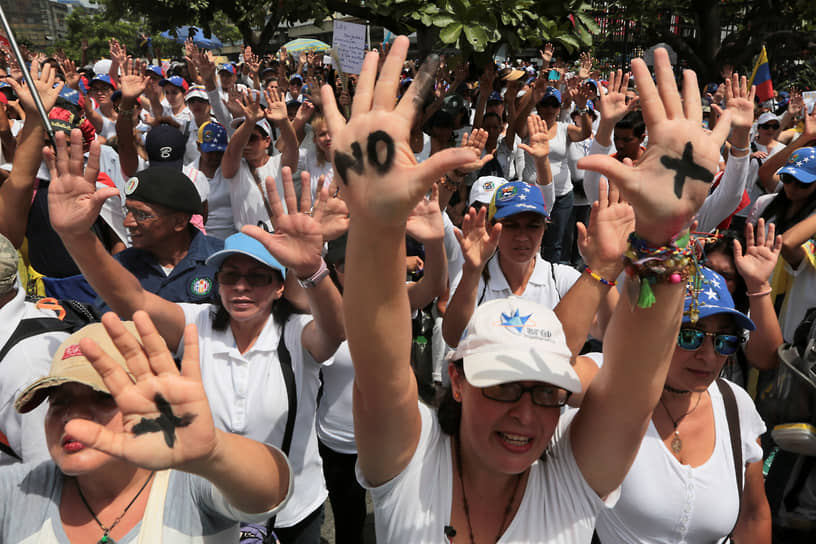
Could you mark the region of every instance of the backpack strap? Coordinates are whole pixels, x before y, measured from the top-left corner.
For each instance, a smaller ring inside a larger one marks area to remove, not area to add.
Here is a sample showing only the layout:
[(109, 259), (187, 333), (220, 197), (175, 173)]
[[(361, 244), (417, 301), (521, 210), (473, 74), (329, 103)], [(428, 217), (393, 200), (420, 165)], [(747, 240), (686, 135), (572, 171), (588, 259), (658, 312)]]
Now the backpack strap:
[(71, 332), (73, 328), (72, 324), (64, 321), (56, 317), (52, 318), (46, 317), (37, 317), (22, 319), (0, 351), (0, 362), (16, 344), (27, 338), (48, 332), (60, 331)]
[(20, 462), (22, 462), (22, 458), (13, 450), (9, 444), (6, 436), (0, 431), (0, 453), (8, 455)]
[[(743, 462), (741, 444), (741, 433), (737, 405), (734, 393), (730, 385), (723, 378), (717, 378), (717, 384), (722, 397), (731, 440), (731, 444), (734, 464), (740, 509), (743, 492)], [(735, 521), (735, 525), (729, 534), (730, 537), (736, 525)], [(739, 512), (737, 518), (739, 518)]]
[(281, 449), (287, 456), (289, 455), (293, 434), (297, 409), (297, 396), (295, 380), (290, 353), (285, 344), (285, 322), (281, 328), (280, 338), (277, 350), (278, 357), (287, 392), (288, 400), (288, 409), (286, 425), (283, 439)]

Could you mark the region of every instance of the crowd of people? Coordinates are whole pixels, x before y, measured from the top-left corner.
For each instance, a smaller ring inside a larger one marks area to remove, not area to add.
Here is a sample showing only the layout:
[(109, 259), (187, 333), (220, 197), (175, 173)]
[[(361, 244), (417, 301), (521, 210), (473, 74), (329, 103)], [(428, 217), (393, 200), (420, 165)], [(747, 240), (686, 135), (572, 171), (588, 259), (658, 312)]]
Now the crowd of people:
[[(587, 52), (572, 66), (556, 58), (549, 43), (535, 60), (476, 65), (456, 57), (407, 60), (409, 41), (403, 36), (366, 55), (360, 74), (344, 74), (313, 52), (259, 57), (246, 47), (240, 63), (216, 64), (212, 54), (186, 42), (183, 59), (154, 66), (111, 39), (109, 57), (83, 67), (62, 55), (34, 54), (23, 68), (8, 54), (0, 85), (0, 461), (0, 522), (0, 542), (220, 542), (318, 544), (329, 499), (337, 543), (362, 543), (367, 493), (373, 499), (377, 542), (805, 543), (816, 539), (816, 428), (811, 426), (816, 388), (808, 354), (816, 295), (816, 114), (797, 89), (761, 103), (743, 75), (724, 71), (722, 82), (701, 85), (692, 71), (676, 72), (665, 50), (656, 50), (652, 69), (636, 58), (628, 69), (599, 74)], [(53, 140), (41, 120), (35, 93), (49, 116)], [(794, 419), (786, 405), (805, 406)]]

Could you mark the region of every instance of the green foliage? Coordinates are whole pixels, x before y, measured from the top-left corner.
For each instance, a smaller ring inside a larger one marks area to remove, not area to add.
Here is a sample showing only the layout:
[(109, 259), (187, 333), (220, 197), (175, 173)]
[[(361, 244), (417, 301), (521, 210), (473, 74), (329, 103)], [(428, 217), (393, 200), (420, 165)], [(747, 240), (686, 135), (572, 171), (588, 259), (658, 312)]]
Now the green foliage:
[[(423, 27), (436, 29), (442, 45), (459, 48), (466, 56), (472, 53), (492, 53), (503, 43), (507, 43), (511, 50), (518, 50), (524, 47), (538, 47), (549, 41), (563, 45), (571, 52), (592, 45), (592, 35), (600, 30), (589, 12), (590, 5), (580, 0), (572, 0), (565, 2), (545, 2), (538, 0), (442, 0), (433, 3), (419, 0), (372, 0), (365, 3), (367, 10), (381, 17), (390, 17), (404, 24), (412, 31)], [(571, 14), (575, 24), (569, 19)]]

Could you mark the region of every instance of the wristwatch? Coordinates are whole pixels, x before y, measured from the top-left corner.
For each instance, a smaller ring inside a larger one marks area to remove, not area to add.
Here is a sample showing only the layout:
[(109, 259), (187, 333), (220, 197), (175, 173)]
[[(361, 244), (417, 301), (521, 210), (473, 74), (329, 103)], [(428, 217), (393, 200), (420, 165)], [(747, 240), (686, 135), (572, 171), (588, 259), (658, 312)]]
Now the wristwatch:
[(309, 289), (313, 288), (324, 278), (329, 274), (329, 270), (326, 264), (325, 260), (321, 259), (321, 263), (318, 269), (314, 274), (309, 277), (305, 279), (297, 278), (297, 281), (300, 286), (305, 289)]

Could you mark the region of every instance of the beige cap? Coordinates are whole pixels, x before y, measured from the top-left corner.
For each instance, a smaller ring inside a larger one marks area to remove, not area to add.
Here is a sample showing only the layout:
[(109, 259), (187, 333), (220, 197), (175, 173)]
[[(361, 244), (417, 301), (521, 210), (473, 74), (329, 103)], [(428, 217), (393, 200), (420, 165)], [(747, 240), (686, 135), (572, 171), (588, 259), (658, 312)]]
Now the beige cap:
[[(78, 383), (89, 387), (99, 392), (110, 393), (101, 377), (93, 367), (88, 359), (83, 355), (79, 346), (79, 341), (83, 338), (90, 338), (116, 362), (126, 370), (131, 379), (135, 381), (127, 368), (126, 362), (107, 333), (102, 323), (93, 323), (84, 327), (67, 338), (60, 346), (53, 357), (49, 375), (38, 380), (27, 387), (16, 400), (15, 407), (19, 413), (26, 413), (34, 409), (42, 403), (48, 395), (48, 389), (67, 383)], [(129, 322), (122, 322), (129, 332), (139, 339), (141, 339), (133, 323)]]

